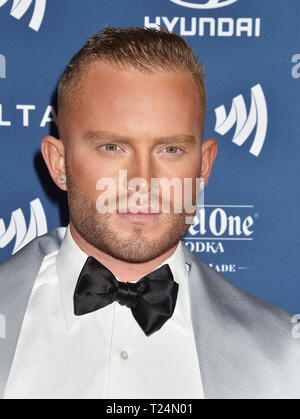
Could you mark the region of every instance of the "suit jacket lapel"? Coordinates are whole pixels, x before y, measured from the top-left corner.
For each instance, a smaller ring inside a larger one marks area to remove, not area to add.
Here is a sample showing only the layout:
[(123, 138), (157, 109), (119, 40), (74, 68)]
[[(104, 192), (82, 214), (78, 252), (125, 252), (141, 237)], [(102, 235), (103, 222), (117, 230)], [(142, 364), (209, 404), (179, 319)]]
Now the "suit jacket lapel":
[(205, 399), (253, 399), (266, 398), (271, 399), (298, 398), (300, 389), (300, 341), (292, 338), (290, 316), (281, 309), (240, 289), (221, 276), (202, 261), (183, 245), (186, 261), (190, 266), (189, 283), (191, 306), (191, 314)]
[(203, 272), (201, 272), (201, 267), (199, 266), (200, 260), (195, 260), (193, 256), (187, 248), (183, 245), (186, 262), (190, 265), (189, 278), (189, 284), (191, 307), (191, 314), (197, 351), (200, 370), (205, 398), (214, 398), (219, 389), (215, 388), (220, 386), (215, 378), (216, 368), (216, 358), (214, 355), (214, 349), (218, 343), (220, 336), (218, 335), (214, 337), (211, 334), (211, 328), (215, 321), (216, 315), (213, 311), (214, 303), (212, 307), (207, 299), (207, 295), (211, 293), (206, 289), (207, 285), (203, 277)]
[(0, 314), (5, 319), (6, 327), (6, 334), (5, 338), (0, 338), (0, 398), (3, 398), (5, 388), (9, 375), (13, 360), (25, 313), (34, 283), (44, 258), (48, 254), (57, 251), (65, 233), (65, 228), (58, 228), (49, 233), (34, 240), (5, 262), (0, 265)]

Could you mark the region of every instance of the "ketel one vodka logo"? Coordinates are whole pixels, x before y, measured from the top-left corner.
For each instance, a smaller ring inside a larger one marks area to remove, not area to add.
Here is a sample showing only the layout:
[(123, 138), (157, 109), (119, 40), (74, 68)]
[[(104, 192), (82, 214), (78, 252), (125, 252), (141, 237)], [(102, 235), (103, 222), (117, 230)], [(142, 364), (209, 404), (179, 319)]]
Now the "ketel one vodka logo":
[(239, 0), (208, 0), (204, 1), (198, 0), (199, 1), (193, 0), (169, 0), (172, 2), (181, 6), (198, 9), (213, 9), (227, 6), (232, 4), (238, 1)]
[[(46, 8), (46, 0), (13, 0), (12, 9), (11, 7), (10, 15), (19, 20), (23, 17), (33, 3), (34, 4), (33, 14), (29, 24), (30, 28), (38, 32), (40, 28), (43, 21)], [(4, 6), (7, 3), (12, 0), (0, 0), (0, 7)]]
[(188, 233), (184, 239), (186, 244), (193, 252), (200, 253), (225, 253), (225, 245), (231, 241), (249, 242), (253, 240), (255, 218), (258, 217), (256, 213), (253, 214), (254, 205), (204, 205), (198, 210), (193, 223), (190, 227)]

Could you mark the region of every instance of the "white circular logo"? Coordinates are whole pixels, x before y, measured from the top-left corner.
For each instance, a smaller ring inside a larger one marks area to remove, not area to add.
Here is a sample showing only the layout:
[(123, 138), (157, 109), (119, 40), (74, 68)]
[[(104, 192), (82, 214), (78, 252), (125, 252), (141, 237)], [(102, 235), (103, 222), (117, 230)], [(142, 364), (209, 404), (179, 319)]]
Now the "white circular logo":
[(172, 2), (181, 6), (198, 9), (212, 9), (227, 6), (234, 3), (238, 1), (239, 0), (209, 0), (205, 3), (196, 0), (169, 0)]

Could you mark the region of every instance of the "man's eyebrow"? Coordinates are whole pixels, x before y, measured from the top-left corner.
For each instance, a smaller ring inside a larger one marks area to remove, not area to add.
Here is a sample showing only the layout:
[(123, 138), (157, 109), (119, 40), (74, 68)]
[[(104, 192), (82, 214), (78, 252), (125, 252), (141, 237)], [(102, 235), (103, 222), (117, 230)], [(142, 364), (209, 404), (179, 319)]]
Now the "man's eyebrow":
[(97, 141), (101, 140), (112, 141), (126, 141), (131, 140), (127, 137), (121, 136), (121, 135), (110, 132), (104, 131), (86, 131), (83, 135), (83, 139), (85, 139), (91, 141)]
[[(86, 131), (83, 135), (83, 139), (94, 142), (103, 140), (106, 141), (114, 141), (127, 143), (136, 141), (135, 139), (127, 136), (123, 136), (119, 134), (114, 133), (105, 131)], [(195, 143), (196, 139), (194, 135), (178, 134), (174, 134), (176, 135), (162, 136), (153, 138), (153, 144), (160, 143)]]
[(173, 143), (173, 142), (180, 143), (196, 143), (196, 137), (192, 135), (180, 134), (176, 135), (174, 135), (158, 137), (154, 138), (155, 143), (156, 142), (160, 142)]

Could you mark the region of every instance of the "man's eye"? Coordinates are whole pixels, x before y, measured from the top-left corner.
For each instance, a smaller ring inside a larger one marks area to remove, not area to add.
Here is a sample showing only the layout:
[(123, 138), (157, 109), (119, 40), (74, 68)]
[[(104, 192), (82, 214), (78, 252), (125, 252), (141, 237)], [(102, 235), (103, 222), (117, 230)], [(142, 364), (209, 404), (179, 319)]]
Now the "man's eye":
[(175, 146), (169, 146), (165, 148), (165, 152), (169, 154), (180, 154), (181, 151), (183, 151), (179, 148)]
[(103, 146), (104, 150), (110, 152), (114, 152), (119, 151), (119, 146), (115, 144), (107, 144)]

